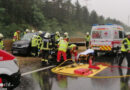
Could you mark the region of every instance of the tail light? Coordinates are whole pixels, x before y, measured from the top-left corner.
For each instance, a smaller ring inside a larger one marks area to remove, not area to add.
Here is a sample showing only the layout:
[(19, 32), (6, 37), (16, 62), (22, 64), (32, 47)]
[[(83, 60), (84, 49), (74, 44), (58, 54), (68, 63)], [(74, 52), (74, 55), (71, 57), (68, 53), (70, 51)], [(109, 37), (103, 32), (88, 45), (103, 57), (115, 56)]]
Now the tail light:
[(3, 88), (4, 84), (3, 86), (2, 78), (0, 78), (0, 88)]

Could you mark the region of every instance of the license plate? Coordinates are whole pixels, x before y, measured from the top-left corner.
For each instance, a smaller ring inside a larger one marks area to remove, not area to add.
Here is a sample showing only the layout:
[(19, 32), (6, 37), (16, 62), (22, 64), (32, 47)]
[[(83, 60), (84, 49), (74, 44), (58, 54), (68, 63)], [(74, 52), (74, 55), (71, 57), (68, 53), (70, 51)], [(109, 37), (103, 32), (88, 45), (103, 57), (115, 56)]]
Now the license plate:
[(13, 51), (13, 53), (18, 53), (18, 51)]

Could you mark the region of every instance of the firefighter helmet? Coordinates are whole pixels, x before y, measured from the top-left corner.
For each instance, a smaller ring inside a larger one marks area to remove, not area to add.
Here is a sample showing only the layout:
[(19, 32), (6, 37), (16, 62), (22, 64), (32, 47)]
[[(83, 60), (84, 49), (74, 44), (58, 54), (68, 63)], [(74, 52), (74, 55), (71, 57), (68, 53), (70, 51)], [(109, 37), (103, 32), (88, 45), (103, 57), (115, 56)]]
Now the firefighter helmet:
[(64, 35), (68, 35), (68, 32), (65, 32)]
[(39, 36), (40, 35), (44, 33), (41, 31), (38, 32)]
[(29, 33), (31, 31), (28, 29), (26, 29), (26, 32)]
[(89, 35), (89, 32), (86, 32), (86, 35)]
[(32, 33), (36, 32), (34, 31), (36, 30), (32, 30)]
[(60, 40), (63, 40), (63, 37), (60, 37)]
[(56, 31), (56, 34), (59, 35), (60, 35), (59, 31)]
[(33, 35), (33, 38), (37, 37), (37, 35)]
[(47, 32), (44, 37), (46, 38), (50, 38), (50, 33)]

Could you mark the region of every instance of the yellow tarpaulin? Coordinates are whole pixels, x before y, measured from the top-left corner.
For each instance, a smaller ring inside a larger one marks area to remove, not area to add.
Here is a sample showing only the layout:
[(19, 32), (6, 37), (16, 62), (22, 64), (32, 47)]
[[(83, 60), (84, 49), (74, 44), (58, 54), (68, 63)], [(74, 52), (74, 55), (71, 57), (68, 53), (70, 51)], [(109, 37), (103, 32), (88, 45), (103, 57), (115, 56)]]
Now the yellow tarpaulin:
[(108, 67), (109, 66), (97, 65), (97, 66), (101, 68), (99, 69), (91, 69), (93, 73), (87, 76), (88, 75), (79, 75), (74, 73), (74, 70), (81, 69), (81, 68), (84, 69), (89, 69), (88, 66), (89, 68), (89, 64), (78, 64), (74, 63), (76, 64), (66, 65), (68, 66), (64, 66), (60, 67), (62, 66), (59, 67), (59, 66), (52, 69), (52, 72), (59, 74), (71, 76), (81, 76), (82, 77), (83, 76), (90, 77), (94, 76)]

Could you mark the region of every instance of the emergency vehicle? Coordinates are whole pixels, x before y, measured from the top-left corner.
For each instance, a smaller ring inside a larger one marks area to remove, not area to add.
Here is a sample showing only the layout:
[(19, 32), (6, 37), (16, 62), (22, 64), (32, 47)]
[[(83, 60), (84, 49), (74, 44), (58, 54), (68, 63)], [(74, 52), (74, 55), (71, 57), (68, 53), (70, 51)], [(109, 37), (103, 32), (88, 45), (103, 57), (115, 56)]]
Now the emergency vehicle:
[(92, 26), (91, 34), (90, 45), (91, 48), (98, 52), (98, 51), (101, 52), (101, 51), (106, 52), (116, 52), (116, 50), (119, 50), (121, 46), (121, 43), (124, 37), (124, 30), (122, 26), (114, 24), (108, 24), (104, 25), (96, 25)]
[(21, 74), (18, 66), (16, 58), (12, 55), (2, 50), (0, 50), (0, 88), (15, 88), (20, 82), (20, 78)]

